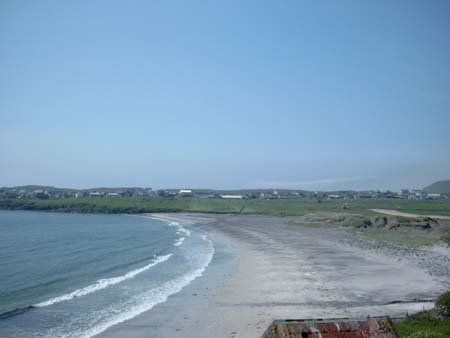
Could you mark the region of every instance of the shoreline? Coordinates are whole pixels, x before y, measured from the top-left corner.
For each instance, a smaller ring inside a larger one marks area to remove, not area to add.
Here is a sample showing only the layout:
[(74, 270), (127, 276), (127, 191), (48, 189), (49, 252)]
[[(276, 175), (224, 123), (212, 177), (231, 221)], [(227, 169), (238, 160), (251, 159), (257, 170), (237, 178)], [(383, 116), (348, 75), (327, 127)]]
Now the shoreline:
[[(222, 266), (211, 264), (204, 274), (179, 293), (170, 297), (166, 304), (155, 308), (125, 323), (110, 328), (108, 333), (97, 338), (143, 337), (152, 332), (152, 337), (180, 337), (259, 338), (274, 319), (362, 317), (388, 314), (393, 317), (399, 317), (433, 307), (432, 301), (445, 287), (433, 273), (425, 271), (422, 264), (413, 264), (417, 259), (415, 249), (406, 252), (410, 257), (401, 257), (405, 252), (393, 253), (386, 248), (380, 246), (377, 251), (370, 250), (359, 242), (353, 243), (350, 234), (337, 234), (334, 230), (293, 226), (288, 224), (294, 217), (178, 213), (174, 214), (147, 214), (143, 216), (175, 221), (195, 226), (208, 232), (210, 236), (224, 240), (236, 254), (234, 268), (228, 265), (228, 270), (220, 275)], [(188, 302), (196, 302), (189, 292), (213, 285), (214, 292), (203, 292), (202, 306), (193, 305)], [(172, 325), (163, 334), (153, 326), (156, 319), (160, 320), (172, 318)], [(186, 325), (186, 319), (177, 317), (177, 313), (189, 313), (190, 323)], [(435, 253), (444, 256), (450, 261), (450, 250)], [(343, 238), (352, 243), (353, 247), (344, 242)], [(214, 284), (209, 280), (216, 274)]]
[[(152, 308), (126, 321), (110, 327), (103, 332), (92, 337), (99, 338), (147, 338), (150, 333), (152, 338), (179, 337), (209, 337), (209, 327), (203, 325), (205, 319), (210, 316), (209, 310), (211, 306), (210, 302), (218, 293), (224, 281), (233, 272), (235, 260), (235, 252), (228, 242), (218, 233), (207, 231), (198, 227), (213, 244), (214, 248), (214, 253), (211, 261), (202, 274), (193, 280), (180, 291), (169, 296), (165, 302), (157, 304)], [(161, 217), (155, 214), (142, 214), (137, 216), (168, 221), (178, 222), (183, 227), (190, 231), (189, 227), (196, 225), (183, 219), (175, 217)]]

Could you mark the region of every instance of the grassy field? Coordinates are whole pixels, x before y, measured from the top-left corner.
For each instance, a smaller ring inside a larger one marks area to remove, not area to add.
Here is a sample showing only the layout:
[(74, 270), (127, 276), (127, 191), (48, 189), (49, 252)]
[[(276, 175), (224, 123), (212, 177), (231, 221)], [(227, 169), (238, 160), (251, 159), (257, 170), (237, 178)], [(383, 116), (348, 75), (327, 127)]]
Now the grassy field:
[(401, 338), (415, 337), (419, 338), (424, 337), (426, 338), (431, 337), (447, 338), (450, 337), (450, 318), (441, 319), (436, 317), (433, 309), (429, 311), (424, 311), (413, 315), (406, 319), (396, 323), (395, 326)]
[(450, 201), (418, 201), (387, 199), (346, 200), (325, 200), (319, 203), (315, 200), (300, 199), (282, 200), (238, 200), (195, 198), (164, 198), (160, 197), (148, 198), (136, 198), (104, 197), (102, 198), (75, 198), (42, 200), (36, 199), (0, 199), (0, 209), (12, 209), (69, 212), (94, 213), (140, 213), (163, 212), (189, 212), (253, 214), (287, 216), (305, 216), (303, 221), (292, 221), (291, 224), (297, 226), (320, 227), (344, 227), (356, 232), (366, 238), (398, 243), (411, 246), (428, 245), (440, 240), (449, 243), (450, 239), (450, 221), (440, 221), (439, 228), (434, 231), (390, 231), (380, 228), (364, 229), (360, 227), (371, 218), (382, 215), (369, 209), (388, 209), (417, 214), (450, 216)]
[(236, 200), (193, 198), (163, 198), (159, 197), (149, 198), (130, 198), (104, 197), (102, 198), (75, 198), (42, 200), (34, 199), (0, 199), (0, 208), (7, 209), (46, 210), (76, 212), (123, 213), (156, 212), (172, 212), (176, 211), (216, 213), (231, 213), (277, 215), (295, 215), (302, 216), (306, 214), (325, 212), (348, 213), (357, 214), (365, 216), (375, 216), (380, 215), (369, 209), (390, 209), (417, 214), (450, 216), (450, 201), (416, 201), (389, 199), (343, 200), (325, 200), (319, 203), (315, 200), (294, 199), (290, 200)]
[(356, 214), (340, 213), (322, 213), (306, 214), (303, 220), (297, 220), (289, 221), (289, 225), (312, 228), (325, 227), (336, 227), (345, 228), (355, 233), (364, 238), (400, 244), (413, 247), (425, 245), (430, 245), (439, 241), (446, 243), (450, 246), (450, 221), (440, 221), (439, 226), (432, 231), (424, 231), (412, 229), (399, 229), (390, 231), (384, 228), (371, 227), (367, 228), (361, 227), (369, 217)]

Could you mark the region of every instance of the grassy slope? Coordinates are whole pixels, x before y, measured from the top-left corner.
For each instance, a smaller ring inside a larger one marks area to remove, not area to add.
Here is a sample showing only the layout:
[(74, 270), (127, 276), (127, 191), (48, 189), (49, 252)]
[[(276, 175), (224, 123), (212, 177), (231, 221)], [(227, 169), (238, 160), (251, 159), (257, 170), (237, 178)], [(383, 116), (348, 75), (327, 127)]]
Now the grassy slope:
[[(386, 231), (382, 229), (356, 229), (363, 218), (380, 215), (369, 210), (373, 208), (395, 209), (406, 212), (428, 214), (450, 215), (450, 201), (416, 201), (385, 199), (351, 200), (326, 200), (319, 203), (315, 200), (234, 200), (195, 198), (130, 198), (104, 197), (102, 198), (81, 198), (40, 200), (36, 199), (28, 200), (13, 199), (9, 200), (0, 200), (0, 208), (7, 209), (44, 210), (72, 212), (120, 213), (173, 212), (183, 211), (190, 212), (225, 213), (260, 214), (267, 215), (292, 215), (314, 217), (303, 223), (291, 223), (303, 226), (344, 226), (355, 231), (368, 238), (399, 243), (414, 246), (431, 244), (443, 238), (450, 238), (450, 226), (442, 226), (440, 230), (432, 232)], [(338, 218), (342, 215), (347, 215), (345, 222), (331, 222), (321, 221), (320, 217), (329, 218), (331, 214)], [(346, 209), (342, 208), (345, 203)]]
[[(11, 207), (48, 210), (61, 209), (76, 211), (82, 210), (93, 212), (135, 212), (168, 211), (210, 212), (233, 213), (279, 215), (302, 215), (319, 212), (338, 212), (355, 213), (368, 216), (380, 215), (368, 210), (374, 208), (393, 209), (411, 213), (443, 215), (450, 216), (450, 201), (416, 201), (385, 199), (351, 200), (326, 200), (319, 203), (314, 200), (232, 200), (189, 198), (123, 198), (78, 198), (39, 200), (35, 199), (29, 200), (0, 200), (0, 208), (7, 208)], [(341, 207), (345, 204), (347, 207), (346, 211)]]
[(425, 332), (430, 333), (444, 337), (450, 337), (450, 319), (439, 319), (435, 317), (433, 309), (430, 311), (426, 311), (415, 314), (406, 319), (396, 323), (395, 325), (398, 332), (401, 338), (408, 337), (414, 333), (419, 332)]

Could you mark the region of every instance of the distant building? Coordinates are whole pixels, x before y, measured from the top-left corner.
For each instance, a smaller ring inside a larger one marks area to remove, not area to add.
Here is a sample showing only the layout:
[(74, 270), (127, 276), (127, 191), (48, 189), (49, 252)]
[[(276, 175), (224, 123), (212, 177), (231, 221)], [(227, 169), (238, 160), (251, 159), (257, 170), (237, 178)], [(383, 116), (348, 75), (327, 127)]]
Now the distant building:
[(408, 196), (410, 191), (408, 190), (410, 189), (401, 189), (401, 195), (404, 196)]
[(220, 198), (227, 199), (242, 199), (245, 197), (242, 195), (220, 195)]
[(426, 199), (431, 200), (440, 200), (442, 198), (441, 195), (441, 194), (432, 193), (428, 193), (426, 196)]
[(411, 193), (415, 195), (416, 199), (422, 199), (424, 196), (424, 194), (422, 190), (412, 190)]
[(330, 194), (329, 196), (328, 194), (328, 199), (339, 199), (341, 198), (340, 195), (334, 194)]
[(89, 197), (101, 197), (103, 194), (104, 193), (98, 192), (90, 192), (89, 195)]
[(179, 189), (178, 195), (184, 197), (189, 197), (193, 196), (193, 194), (192, 190), (188, 189), (181, 189), (180, 191)]
[(111, 192), (107, 194), (107, 197), (121, 197), (121, 195), (119, 193), (115, 192)]

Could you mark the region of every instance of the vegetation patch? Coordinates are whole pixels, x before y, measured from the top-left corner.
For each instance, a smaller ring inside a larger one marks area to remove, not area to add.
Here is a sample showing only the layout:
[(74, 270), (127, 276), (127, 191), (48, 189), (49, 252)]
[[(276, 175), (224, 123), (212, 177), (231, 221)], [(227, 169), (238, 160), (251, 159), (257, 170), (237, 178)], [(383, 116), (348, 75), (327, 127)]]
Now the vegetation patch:
[(422, 311), (396, 323), (395, 326), (401, 338), (446, 338), (450, 337), (450, 291), (448, 291), (439, 296), (436, 302), (434, 309), (427, 311)]
[(332, 225), (348, 227), (367, 227), (371, 225), (370, 218), (362, 215), (357, 214), (341, 213), (325, 213), (314, 213), (305, 215), (305, 220), (312, 222), (319, 222), (326, 223)]
[(436, 311), (438, 315), (442, 318), (445, 318), (450, 319), (450, 291), (444, 293), (437, 298), (436, 303)]
[(35, 198), (25, 199), (10, 199), (6, 198), (0, 199), (0, 209), (40, 210), (70, 212), (95, 212), (118, 213), (161, 212), (172, 212), (176, 211), (214, 213), (230, 213), (276, 215), (281, 216), (285, 215), (302, 216), (310, 214), (325, 215), (325, 220), (330, 214), (339, 219), (343, 214), (346, 221), (341, 221), (345, 227), (346, 222), (350, 225), (364, 221), (364, 217), (370, 218), (381, 215), (369, 209), (389, 209), (418, 214), (429, 215), (433, 214), (450, 216), (450, 201), (415, 201), (390, 199), (344, 200), (323, 200), (319, 202), (313, 199), (277, 199), (269, 200), (257, 199), (237, 200), (214, 198), (174, 197), (92, 197), (88, 198), (59, 198), (39, 199)]
[[(447, 224), (442, 225), (427, 217), (415, 218), (409, 218), (390, 216), (368, 216), (361, 214), (356, 214), (345, 212), (318, 212), (304, 215), (305, 223), (310, 223), (310, 226), (318, 227), (322, 226), (327, 227), (344, 227), (356, 232), (361, 236), (370, 239), (401, 244), (414, 247), (417, 246), (430, 245), (437, 242), (442, 239), (442, 233), (448, 233)], [(303, 222), (295, 222), (301, 226)]]
[(450, 337), (450, 319), (446, 318), (445, 319), (438, 317), (435, 310), (427, 311), (420, 312), (411, 316), (404, 320), (395, 323), (396, 328), (401, 338), (446, 338)]

